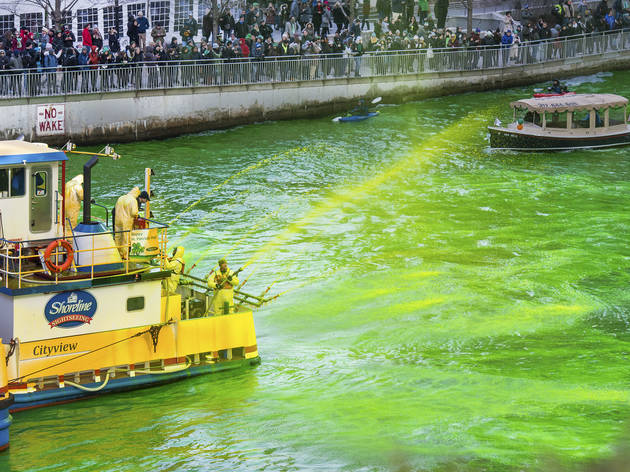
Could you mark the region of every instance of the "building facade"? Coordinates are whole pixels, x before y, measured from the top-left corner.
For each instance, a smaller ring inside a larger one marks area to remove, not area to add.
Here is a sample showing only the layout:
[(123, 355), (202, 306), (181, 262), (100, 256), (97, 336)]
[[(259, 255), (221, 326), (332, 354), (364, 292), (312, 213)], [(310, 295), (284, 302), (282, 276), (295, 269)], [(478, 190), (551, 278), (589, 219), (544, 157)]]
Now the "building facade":
[[(174, 0), (120, 1), (117, 8), (113, 2), (104, 2), (100, 4), (86, 0), (80, 0), (65, 17), (64, 24), (70, 25), (79, 42), (85, 24), (91, 23), (96, 26), (105, 38), (108, 31), (116, 25), (116, 16), (118, 16), (119, 33), (122, 40), (126, 35), (126, 28), (128, 15), (137, 16), (139, 11), (143, 11), (150, 24), (147, 34), (158, 22), (167, 29), (167, 39), (174, 35), (178, 36), (183, 23), (191, 13), (198, 22), (200, 29), (196, 38), (200, 38), (202, 19), (207, 10), (211, 8), (211, 0)], [(0, 33), (12, 28), (18, 29), (23, 26), (27, 27), (30, 31), (40, 31), (43, 26), (50, 27), (52, 22), (52, 16), (43, 9), (33, 4), (22, 2), (13, 6), (0, 2)]]

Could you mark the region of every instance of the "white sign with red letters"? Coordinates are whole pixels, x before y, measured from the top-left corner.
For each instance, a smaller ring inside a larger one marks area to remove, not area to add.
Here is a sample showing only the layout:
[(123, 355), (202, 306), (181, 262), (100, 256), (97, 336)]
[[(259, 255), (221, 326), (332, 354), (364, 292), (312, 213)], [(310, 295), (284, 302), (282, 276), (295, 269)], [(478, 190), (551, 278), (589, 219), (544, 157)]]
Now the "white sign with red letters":
[(65, 134), (65, 104), (51, 104), (53, 105), (37, 106), (37, 135), (52, 135)]

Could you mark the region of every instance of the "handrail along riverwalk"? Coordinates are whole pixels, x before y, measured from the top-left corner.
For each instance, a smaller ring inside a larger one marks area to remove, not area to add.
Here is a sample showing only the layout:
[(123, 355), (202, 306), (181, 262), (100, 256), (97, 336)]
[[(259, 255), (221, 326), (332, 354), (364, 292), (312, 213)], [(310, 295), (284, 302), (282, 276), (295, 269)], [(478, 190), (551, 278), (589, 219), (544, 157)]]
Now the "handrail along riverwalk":
[(152, 62), (129, 64), (99, 64), (97, 69), (87, 65), (82, 68), (32, 69), (7, 70), (0, 73), (0, 99), (27, 98), (41, 96), (60, 96), (140, 90), (151, 90), (198, 87), (205, 88), (239, 85), (317, 80), (323, 81), (352, 77), (372, 77), (428, 74), (432, 73), (502, 69), (630, 50), (630, 30), (615, 30), (610, 32), (586, 34), (520, 43), (506, 47), (500, 45), (434, 49), (421, 49), (398, 51), (371, 51), (359, 56), (344, 56), (340, 54), (266, 57), (262, 59), (250, 58)]

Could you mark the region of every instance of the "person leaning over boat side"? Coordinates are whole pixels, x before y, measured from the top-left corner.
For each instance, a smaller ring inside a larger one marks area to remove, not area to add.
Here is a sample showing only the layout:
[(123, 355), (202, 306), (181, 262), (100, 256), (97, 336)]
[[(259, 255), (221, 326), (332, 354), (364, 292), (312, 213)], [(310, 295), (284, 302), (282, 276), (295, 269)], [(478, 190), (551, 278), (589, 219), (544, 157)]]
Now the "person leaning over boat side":
[[(212, 309), (215, 314), (227, 314), (232, 311), (234, 292), (233, 287), (239, 284), (239, 280), (235, 273), (228, 268), (226, 259), (220, 259), (218, 262), (219, 266), (219, 270), (215, 272), (211, 272), (208, 277), (208, 287), (215, 291), (212, 300)], [(227, 312), (225, 308), (226, 303), (228, 307)]]
[(140, 192), (139, 187), (135, 187), (128, 193), (120, 197), (117, 201), (115, 208), (115, 214), (114, 218), (115, 224), (115, 239), (116, 245), (120, 254), (123, 259), (127, 259), (129, 250), (130, 238), (130, 232), (133, 228), (134, 219), (138, 216), (139, 204), (149, 201), (150, 199), (146, 191)]
[(83, 174), (79, 174), (69, 181), (67, 183), (65, 189), (65, 198), (64, 202), (66, 222), (67, 224), (69, 219), (69, 226), (66, 226), (66, 234), (72, 234), (72, 230), (77, 226), (81, 204), (84, 195), (83, 192)]
[(177, 246), (173, 251), (172, 257), (167, 259), (164, 268), (171, 271), (171, 275), (168, 279), (164, 280), (165, 289), (169, 295), (175, 294), (180, 280), (181, 273), (184, 273), (185, 263), (183, 258), (185, 249), (181, 246)]

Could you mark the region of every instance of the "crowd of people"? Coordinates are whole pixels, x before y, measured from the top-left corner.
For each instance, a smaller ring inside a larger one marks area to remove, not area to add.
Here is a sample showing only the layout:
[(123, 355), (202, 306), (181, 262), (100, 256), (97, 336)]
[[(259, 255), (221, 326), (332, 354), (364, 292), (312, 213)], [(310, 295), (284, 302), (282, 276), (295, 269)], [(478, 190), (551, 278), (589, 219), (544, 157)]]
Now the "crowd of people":
[[(395, 51), (421, 51), (430, 62), (437, 50), (477, 49), (485, 67), (496, 67), (530, 60), (533, 48), (521, 51), (521, 45), (543, 40), (572, 37), (628, 28), (630, 24), (630, 0), (617, 0), (611, 5), (604, 0), (591, 10), (583, 0), (565, 0), (553, 5), (548, 13), (537, 18), (527, 18), (519, 12), (520, 23), (507, 12), (501, 26), (492, 31), (476, 30), (466, 33), (460, 28), (444, 28), (445, 11), (440, 0), (435, 3), (434, 16), (430, 15), (428, 1), (376, 0), (377, 20), (371, 22), (370, 2), (365, 0), (362, 8), (356, 7), (357, 18), (352, 19), (347, 0), (281, 0), (279, 4), (270, 3), (265, 8), (254, 2), (238, 14), (223, 8), (216, 20), (217, 35), (212, 34), (215, 20), (208, 10), (199, 24), (191, 14), (170, 38), (163, 24), (151, 25), (142, 11), (129, 15), (124, 35), (113, 27), (103, 36), (96, 26), (89, 23), (84, 25), (78, 41), (69, 26), (61, 28), (44, 28), (36, 32), (23, 27), (6, 31), (0, 38), (0, 95), (30, 95), (100, 91), (130, 87), (149, 87), (239, 82), (248, 73), (247, 79), (263, 80), (267, 78), (286, 80), (292, 68), (282, 67), (273, 74), (264, 63), (286, 59), (330, 57), (344, 60), (307, 71), (305, 77), (360, 74), (363, 54), (390, 54)], [(230, 70), (194, 67), (227, 62), (237, 65)], [(554, 55), (558, 45), (550, 42), (548, 58)], [(255, 67), (239, 68), (242, 64), (252, 62)], [(406, 67), (399, 60), (395, 67)]]

